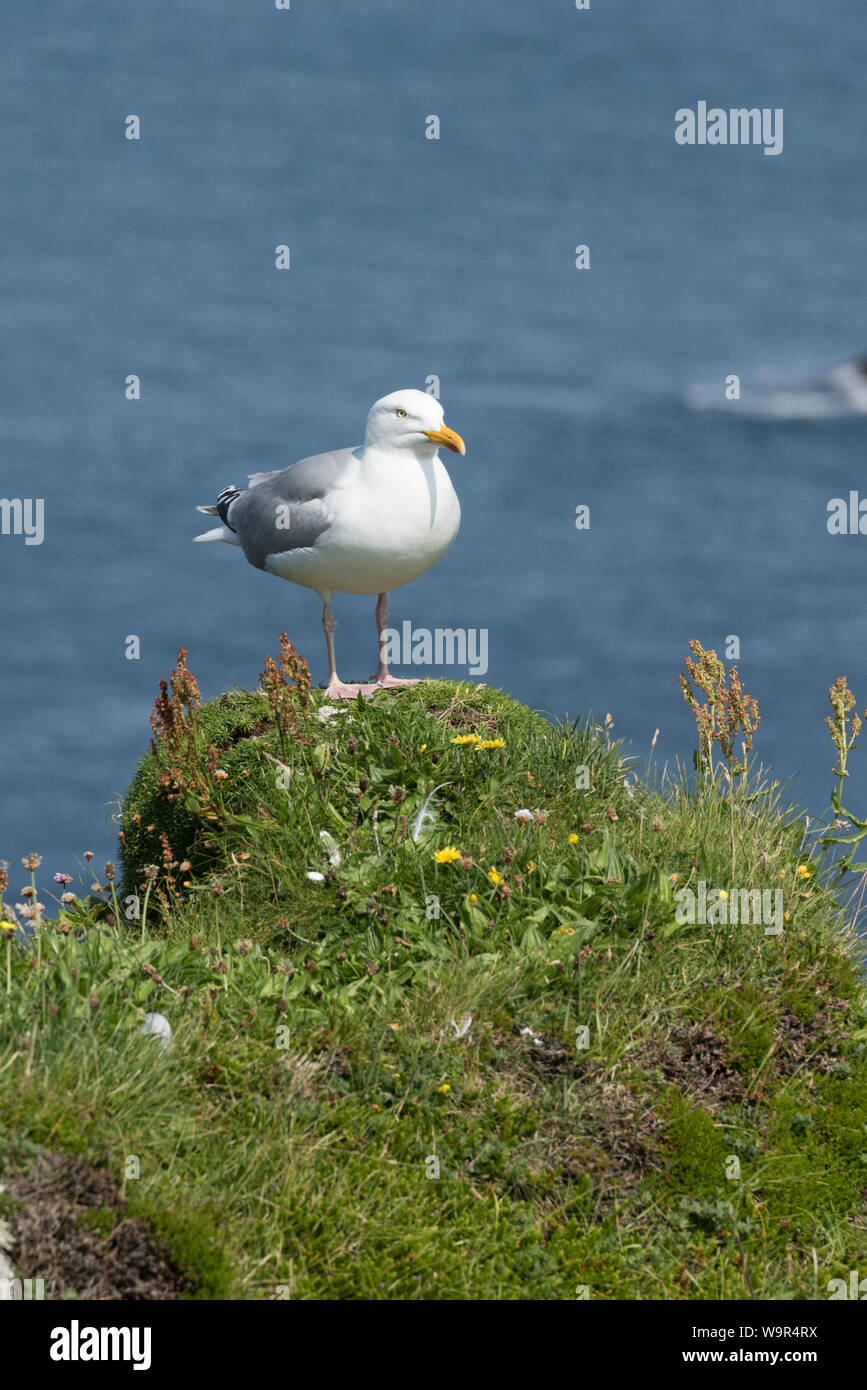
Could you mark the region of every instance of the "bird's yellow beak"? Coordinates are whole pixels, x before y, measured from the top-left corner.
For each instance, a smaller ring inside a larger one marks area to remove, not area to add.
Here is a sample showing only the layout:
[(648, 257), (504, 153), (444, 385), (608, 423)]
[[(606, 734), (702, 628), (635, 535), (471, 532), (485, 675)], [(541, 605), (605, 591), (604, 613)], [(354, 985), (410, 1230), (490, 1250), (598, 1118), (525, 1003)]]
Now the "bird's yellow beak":
[(451, 451), (462, 455), (466, 455), (466, 447), (464, 441), (458, 433), (443, 425), (441, 429), (433, 431), (422, 431), (429, 439), (439, 445), (443, 445)]

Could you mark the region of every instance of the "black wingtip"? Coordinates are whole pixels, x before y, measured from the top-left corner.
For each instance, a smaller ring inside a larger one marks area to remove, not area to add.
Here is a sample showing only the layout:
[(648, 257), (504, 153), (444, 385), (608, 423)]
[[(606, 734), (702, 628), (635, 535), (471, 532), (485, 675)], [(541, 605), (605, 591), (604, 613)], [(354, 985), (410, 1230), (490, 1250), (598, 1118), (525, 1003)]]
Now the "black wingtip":
[(233, 502), (241, 495), (241, 491), (232, 484), (222, 490), (218, 495), (216, 512), (225, 525), (234, 533), (235, 529), (230, 524), (228, 520), (228, 511)]

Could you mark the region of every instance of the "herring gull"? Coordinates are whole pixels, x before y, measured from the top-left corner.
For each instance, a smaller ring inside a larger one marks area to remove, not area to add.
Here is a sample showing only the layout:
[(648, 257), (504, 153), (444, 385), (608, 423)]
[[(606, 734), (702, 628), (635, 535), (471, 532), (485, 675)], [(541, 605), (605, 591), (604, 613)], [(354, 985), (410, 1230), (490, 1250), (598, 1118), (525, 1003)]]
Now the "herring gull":
[[(215, 506), (199, 506), (198, 511), (219, 516), (223, 525), (195, 537), (195, 541), (221, 541), (241, 547), (249, 564), (315, 591), (321, 597), (329, 668), (327, 697), (346, 698), (412, 682), (396, 680), (388, 671), (383, 637), (389, 623), (388, 592), (421, 576), (443, 556), (458, 535), (461, 506), (438, 452), (439, 445), (463, 456), (467, 450), (459, 434), (445, 426), (443, 408), (435, 398), (414, 388), (392, 393), (375, 402), (368, 415), (364, 445), (308, 457), (283, 470), (251, 474), (247, 491), (230, 486), (220, 492)], [(334, 591), (377, 595), (378, 665), (368, 684), (344, 684), (337, 675), (334, 646), (336, 623), (331, 606)]]

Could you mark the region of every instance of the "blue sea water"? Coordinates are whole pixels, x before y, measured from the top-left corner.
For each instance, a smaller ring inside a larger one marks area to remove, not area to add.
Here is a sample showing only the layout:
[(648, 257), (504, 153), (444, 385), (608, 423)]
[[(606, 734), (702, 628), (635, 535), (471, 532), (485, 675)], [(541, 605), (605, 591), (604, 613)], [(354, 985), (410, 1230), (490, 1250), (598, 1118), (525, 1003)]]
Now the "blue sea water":
[[(659, 727), (658, 756), (690, 758), (695, 732), (676, 680), (691, 636), (720, 650), (729, 634), (740, 637), (740, 673), (763, 712), (755, 749), (816, 816), (825, 804), (833, 752), (823, 723), (829, 683), (842, 672), (867, 705), (864, 605), (867, 538), (828, 536), (826, 503), (863, 485), (867, 417), (769, 419), (748, 406), (762, 381), (797, 382), (867, 349), (863, 77), (867, 43), (862, 4), (792, 5), (791, 0), (596, 0), (583, 12), (566, 0), (296, 0), (282, 12), (270, 0), (6, 1), (0, 14), (0, 315), (0, 496), (45, 499), (45, 543), (0, 535), (0, 857), (12, 861), (15, 892), (21, 854), (41, 851), (46, 879), (92, 849), (99, 864), (115, 852), (112, 810), (148, 741), (151, 700), (183, 644), (206, 696), (255, 681), (282, 628), (325, 678), (320, 612), (315, 596), (249, 568), (237, 550), (190, 543), (205, 521), (193, 508), (248, 473), (361, 440), (367, 407), (383, 393), (439, 376), (447, 421), (468, 440), (468, 457), (447, 459), (464, 507), (455, 547), (430, 574), (391, 597), (393, 623), (489, 630), (489, 682), (556, 716), (607, 713), (641, 756)], [(675, 144), (675, 111), (699, 103), (784, 109), (784, 152)], [(376, 654), (371, 600), (337, 596), (338, 654), (345, 679), (367, 677)], [(689, 408), (689, 387), (719, 388), (729, 373), (740, 375), (745, 399), (716, 411)], [(848, 789), (856, 807), (867, 805), (867, 752)], [(274, 247), (291, 246), (291, 271), (275, 270)], [(128, 374), (141, 377), (141, 401), (123, 397)], [(575, 270), (576, 245), (590, 245), (591, 269)], [(124, 138), (127, 115), (140, 116), (141, 140)], [(577, 505), (590, 506), (590, 530), (575, 530)], [(126, 637), (141, 638), (141, 660), (125, 659)], [(440, 117), (440, 140), (424, 137), (429, 115)]]

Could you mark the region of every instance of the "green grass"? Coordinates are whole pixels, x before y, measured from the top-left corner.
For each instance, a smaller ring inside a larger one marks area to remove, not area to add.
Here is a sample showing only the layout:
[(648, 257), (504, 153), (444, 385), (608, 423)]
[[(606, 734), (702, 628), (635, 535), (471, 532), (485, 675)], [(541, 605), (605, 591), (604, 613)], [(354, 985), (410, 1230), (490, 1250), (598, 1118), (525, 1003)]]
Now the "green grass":
[[(316, 706), (281, 743), (262, 694), (235, 691), (202, 708), (194, 741), (199, 783), (170, 802), (159, 779), (170, 763), (148, 752), (123, 806), (123, 887), (80, 899), (11, 950), (9, 993), (1, 944), (0, 1126), (24, 1152), (60, 1147), (110, 1167), (134, 1214), (145, 1220), (187, 1281), (188, 1296), (255, 1299), (574, 1299), (581, 1286), (602, 1299), (824, 1298), (827, 1281), (867, 1265), (867, 1012), (856, 946), (804, 848), (804, 824), (770, 793), (640, 780), (608, 735), (592, 726), (557, 727), (498, 691), (429, 681), (320, 720)], [(782, 936), (765, 936), (762, 926), (680, 926), (674, 893), (701, 880), (716, 888), (783, 888), (787, 918)], [(169, 1049), (138, 1032), (149, 1010), (165, 1013), (174, 1031)], [(468, 733), (504, 745), (480, 750), (452, 740)], [(463, 857), (437, 864), (434, 853), (450, 845)], [(125, 1178), (128, 1156), (139, 1158), (140, 1177)]]

